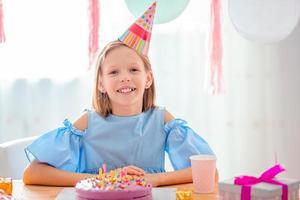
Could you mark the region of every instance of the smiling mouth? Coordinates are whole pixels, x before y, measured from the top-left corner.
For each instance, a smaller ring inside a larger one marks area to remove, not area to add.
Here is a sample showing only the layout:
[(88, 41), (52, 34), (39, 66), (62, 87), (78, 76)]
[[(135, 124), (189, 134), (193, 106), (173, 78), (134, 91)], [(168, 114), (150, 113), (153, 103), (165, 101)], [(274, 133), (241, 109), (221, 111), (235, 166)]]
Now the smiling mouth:
[(126, 94), (136, 90), (136, 88), (121, 88), (123, 89), (118, 89), (117, 92), (124, 94)]

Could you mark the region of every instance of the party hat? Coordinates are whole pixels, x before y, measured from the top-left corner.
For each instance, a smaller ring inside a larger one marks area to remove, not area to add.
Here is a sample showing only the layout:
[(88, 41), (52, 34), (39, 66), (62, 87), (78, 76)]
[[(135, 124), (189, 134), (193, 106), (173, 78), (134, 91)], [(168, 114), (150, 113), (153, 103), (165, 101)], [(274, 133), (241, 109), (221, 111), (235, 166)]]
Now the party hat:
[(156, 6), (156, 2), (154, 2), (140, 18), (135, 21), (129, 28), (119, 39), (123, 43), (137, 51), (137, 52), (147, 56), (148, 53), (149, 45), (150, 41), (153, 22)]

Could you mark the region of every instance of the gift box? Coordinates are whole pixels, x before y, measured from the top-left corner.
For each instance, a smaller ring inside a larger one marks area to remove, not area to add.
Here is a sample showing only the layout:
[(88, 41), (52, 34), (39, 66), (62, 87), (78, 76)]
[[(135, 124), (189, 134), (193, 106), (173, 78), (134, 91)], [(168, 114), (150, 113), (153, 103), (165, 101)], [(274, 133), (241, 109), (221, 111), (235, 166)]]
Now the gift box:
[(0, 194), (4, 194), (11, 195), (12, 193), (12, 179), (10, 178), (6, 178), (0, 177)]
[[(251, 200), (281, 200), (282, 198), (282, 186), (263, 182), (253, 185), (251, 188)], [(219, 183), (219, 191), (220, 199), (223, 200), (238, 200), (242, 199), (241, 196), (241, 192), (242, 186), (240, 185), (235, 185), (234, 182), (234, 178), (220, 182)], [(276, 180), (287, 185), (288, 187), (288, 200), (299, 200), (299, 189), (300, 181), (299, 181), (292, 179), (281, 178), (279, 179), (274, 179)]]
[(219, 185), (219, 192), (222, 200), (276, 200), (299, 200), (299, 189), (300, 181), (298, 180), (282, 178), (278, 179), (274, 176), (286, 170), (279, 164), (278, 164), (266, 170), (258, 177), (245, 175), (236, 177), (232, 179), (220, 182)]

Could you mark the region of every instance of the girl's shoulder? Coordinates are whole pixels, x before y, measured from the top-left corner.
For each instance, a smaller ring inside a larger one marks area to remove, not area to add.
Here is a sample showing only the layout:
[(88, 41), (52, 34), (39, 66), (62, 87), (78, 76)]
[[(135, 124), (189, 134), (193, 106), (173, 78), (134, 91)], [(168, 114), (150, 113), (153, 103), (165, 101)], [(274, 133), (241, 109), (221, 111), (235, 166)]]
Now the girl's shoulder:
[(166, 124), (172, 120), (175, 119), (173, 115), (165, 109), (164, 116), (164, 124)]
[(158, 106), (154, 109), (161, 111), (164, 119), (164, 124), (166, 124), (176, 118), (166, 109), (167, 108), (160, 106)]
[(73, 126), (78, 129), (82, 131), (86, 130), (88, 127), (88, 111), (84, 111), (81, 116), (80, 116), (73, 122)]

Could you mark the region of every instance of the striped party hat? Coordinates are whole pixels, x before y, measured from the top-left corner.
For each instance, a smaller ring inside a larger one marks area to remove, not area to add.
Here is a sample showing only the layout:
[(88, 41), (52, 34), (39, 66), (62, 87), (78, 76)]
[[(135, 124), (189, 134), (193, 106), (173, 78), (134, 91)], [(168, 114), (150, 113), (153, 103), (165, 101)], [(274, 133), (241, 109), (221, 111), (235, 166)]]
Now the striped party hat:
[(135, 21), (124, 34), (120, 37), (119, 36), (119, 40), (128, 46), (136, 50), (137, 52), (147, 56), (149, 47), (153, 22), (156, 6), (156, 2), (154, 2), (140, 18)]

